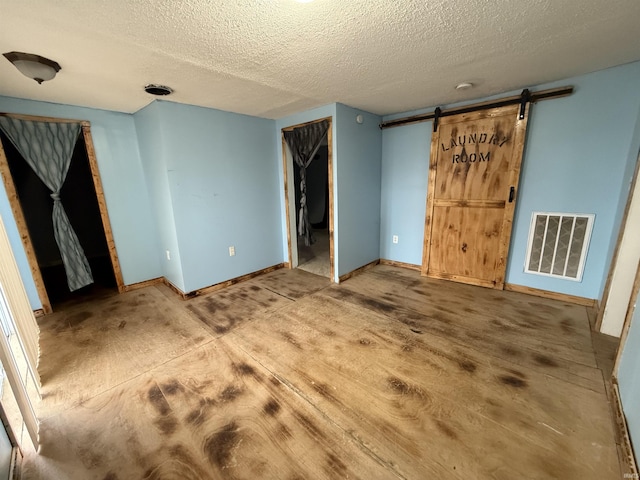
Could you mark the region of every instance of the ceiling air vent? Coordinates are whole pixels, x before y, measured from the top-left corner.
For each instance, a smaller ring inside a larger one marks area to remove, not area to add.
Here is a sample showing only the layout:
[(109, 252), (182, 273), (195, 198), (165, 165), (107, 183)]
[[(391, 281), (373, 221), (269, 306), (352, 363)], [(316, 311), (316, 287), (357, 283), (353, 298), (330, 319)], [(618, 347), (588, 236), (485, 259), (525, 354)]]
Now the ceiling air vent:
[(173, 93), (173, 89), (167, 86), (154, 84), (149, 84), (144, 87), (144, 90), (151, 95), (161, 96), (165, 96)]
[(525, 267), (525, 272), (568, 279), (576, 281), (581, 281), (594, 218), (593, 214), (576, 214), (533, 212)]

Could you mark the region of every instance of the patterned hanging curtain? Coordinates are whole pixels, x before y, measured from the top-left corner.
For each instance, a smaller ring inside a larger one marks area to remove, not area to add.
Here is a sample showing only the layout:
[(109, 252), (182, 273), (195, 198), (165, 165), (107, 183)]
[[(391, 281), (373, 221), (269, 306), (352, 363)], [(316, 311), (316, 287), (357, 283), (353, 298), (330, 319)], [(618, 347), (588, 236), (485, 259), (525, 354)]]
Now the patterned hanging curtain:
[(38, 122), (22, 120), (0, 115), (0, 127), (22, 156), (41, 180), (52, 192), (50, 196), (53, 200), (53, 211), (52, 216), (55, 239), (58, 245), (68, 281), (69, 288), (72, 292), (94, 282), (88, 261), (67, 216), (60, 199), (60, 191), (66, 178), (75, 146), (81, 127), (79, 123)]
[(316, 242), (312, 234), (310, 222), (308, 216), (306, 190), (306, 170), (313, 160), (327, 133), (329, 125), (327, 119), (322, 121), (299, 127), (289, 131), (284, 132), (285, 140), (291, 151), (295, 164), (299, 167), (300, 177), (300, 203), (298, 213), (298, 236), (303, 237), (306, 247)]

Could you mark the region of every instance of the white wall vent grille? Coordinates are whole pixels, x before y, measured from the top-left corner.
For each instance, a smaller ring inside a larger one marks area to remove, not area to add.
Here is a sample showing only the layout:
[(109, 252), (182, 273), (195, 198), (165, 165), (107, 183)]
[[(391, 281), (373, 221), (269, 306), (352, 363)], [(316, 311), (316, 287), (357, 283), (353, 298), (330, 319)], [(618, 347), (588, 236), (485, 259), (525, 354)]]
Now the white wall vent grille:
[(525, 272), (549, 276), (559, 277), (576, 281), (581, 281), (594, 218), (593, 214), (577, 214), (534, 212), (532, 216), (525, 268)]

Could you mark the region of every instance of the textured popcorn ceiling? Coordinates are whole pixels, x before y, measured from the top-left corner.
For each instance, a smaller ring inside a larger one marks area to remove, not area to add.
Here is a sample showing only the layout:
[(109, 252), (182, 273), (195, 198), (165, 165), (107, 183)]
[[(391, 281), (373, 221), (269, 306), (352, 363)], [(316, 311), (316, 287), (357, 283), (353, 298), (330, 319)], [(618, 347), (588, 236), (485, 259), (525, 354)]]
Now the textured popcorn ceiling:
[[(276, 118), (336, 101), (381, 115), (480, 97), (568, 77), (640, 59), (640, 0), (318, 0), (305, 4), (284, 0), (0, 0), (0, 53), (16, 50), (39, 54), (58, 61), (63, 69), (54, 80), (41, 85), (21, 75), (10, 63), (0, 56), (0, 95), (131, 112), (137, 111), (154, 99), (141, 89), (147, 83), (167, 84), (176, 90), (168, 100), (270, 118)], [(458, 93), (453, 86), (467, 80), (478, 87)]]

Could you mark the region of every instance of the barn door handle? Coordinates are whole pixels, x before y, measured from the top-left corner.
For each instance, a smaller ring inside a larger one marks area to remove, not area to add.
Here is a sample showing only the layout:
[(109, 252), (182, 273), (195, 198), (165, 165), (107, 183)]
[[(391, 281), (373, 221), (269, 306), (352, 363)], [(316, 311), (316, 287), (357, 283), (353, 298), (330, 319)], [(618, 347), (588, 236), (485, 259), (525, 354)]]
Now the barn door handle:
[(466, 253), (467, 249), (467, 245), (468, 244), (464, 243), (462, 244), (462, 248), (461, 248), (463, 253)]
[(512, 203), (514, 199), (515, 190), (514, 186), (511, 186), (510, 188), (509, 199), (509, 203)]

